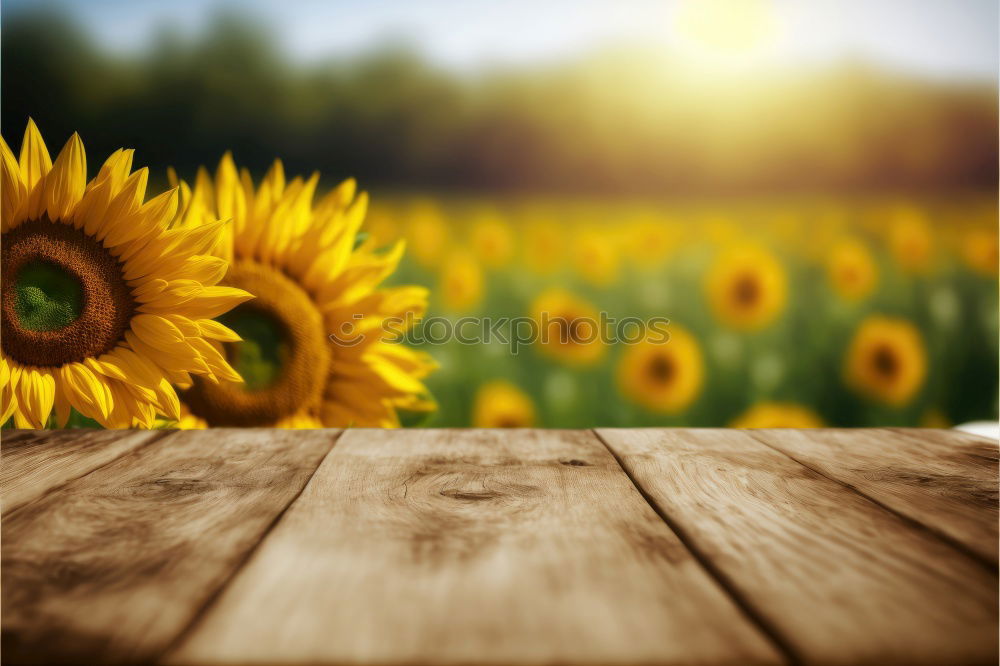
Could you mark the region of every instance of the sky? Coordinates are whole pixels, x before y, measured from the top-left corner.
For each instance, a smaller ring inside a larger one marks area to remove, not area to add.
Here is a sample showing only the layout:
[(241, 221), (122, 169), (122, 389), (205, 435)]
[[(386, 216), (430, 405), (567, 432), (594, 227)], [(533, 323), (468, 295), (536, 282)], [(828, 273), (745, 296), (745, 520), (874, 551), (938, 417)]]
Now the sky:
[[(431, 60), (445, 67), (466, 70), (495, 65), (527, 65), (571, 59), (600, 48), (624, 44), (658, 48), (712, 66), (766, 67), (784, 64), (821, 64), (849, 58), (934, 78), (996, 79), (998, 70), (998, 4), (996, 0), (346, 0), (230, 0), (221, 4), (262, 20), (275, 29), (287, 53), (301, 61), (360, 52), (389, 39), (403, 38), (421, 48)], [(219, 0), (53, 0), (49, 1), (76, 18), (108, 49), (125, 52), (141, 50), (152, 34), (165, 24), (193, 34), (202, 29), (221, 5)], [(40, 0), (5, 0), (4, 15), (40, 4)]]

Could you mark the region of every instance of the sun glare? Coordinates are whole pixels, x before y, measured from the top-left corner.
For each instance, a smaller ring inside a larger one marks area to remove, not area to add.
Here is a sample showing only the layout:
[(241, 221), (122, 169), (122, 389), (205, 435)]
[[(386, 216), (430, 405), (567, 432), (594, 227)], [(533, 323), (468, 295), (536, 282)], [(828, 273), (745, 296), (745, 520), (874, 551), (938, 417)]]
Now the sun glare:
[(761, 65), (772, 56), (780, 34), (780, 25), (772, 0), (683, 0), (678, 6), (672, 21), (673, 47), (693, 65), (730, 70), (743, 70)]

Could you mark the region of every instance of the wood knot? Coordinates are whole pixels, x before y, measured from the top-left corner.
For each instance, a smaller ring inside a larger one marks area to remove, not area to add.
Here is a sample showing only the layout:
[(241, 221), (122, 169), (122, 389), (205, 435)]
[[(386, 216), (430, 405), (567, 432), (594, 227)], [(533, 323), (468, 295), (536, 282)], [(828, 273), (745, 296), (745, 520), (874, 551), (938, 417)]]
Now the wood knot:
[(474, 491), (455, 489), (446, 489), (440, 491), (440, 495), (456, 500), (471, 501), (479, 501), (495, 499), (503, 496), (503, 494), (492, 490)]
[(568, 466), (592, 466), (592, 464), (588, 462), (582, 460), (576, 459), (570, 459), (568, 460), (559, 460), (560, 464)]

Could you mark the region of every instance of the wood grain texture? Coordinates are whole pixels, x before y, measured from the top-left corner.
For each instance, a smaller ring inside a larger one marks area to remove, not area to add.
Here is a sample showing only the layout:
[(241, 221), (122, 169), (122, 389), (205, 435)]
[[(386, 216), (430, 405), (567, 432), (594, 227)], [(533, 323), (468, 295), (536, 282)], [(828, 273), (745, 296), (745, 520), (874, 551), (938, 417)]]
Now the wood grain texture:
[(265, 663), (270, 662), (414, 664), (495, 663), (515, 664), (716, 663), (774, 662), (780, 659), (643, 499), (594, 434), (583, 431), (395, 431), (353, 430), (346, 432), (300, 496), (184, 643), (167, 660), (173, 663)]
[(54, 488), (80, 477), (109, 462), (161, 436), (159, 432), (144, 431), (75, 429), (56, 431), (34, 430), (5, 430), (0, 437), (0, 481), (2, 510), (5, 514), (45, 494)]
[(780, 634), (804, 661), (816, 663), (893, 663), (922, 664), (997, 663), (997, 576), (982, 564), (923, 529), (913, 525), (848, 488), (809, 469), (739, 431), (711, 430), (652, 431), (632, 430), (598, 430), (629, 472), (691, 545), (714, 564), (732, 585)]
[(790, 430), (762, 431), (751, 434), (802, 463), (857, 490), (888, 507), (960, 543), (993, 566), (997, 566), (1000, 513), (998, 509), (998, 466), (1000, 458), (997, 442), (955, 431), (902, 429), (894, 430), (845, 430), (829, 429), (812, 432)]
[(337, 433), (326, 431), (212, 431), (176, 432), (111, 463), (12, 513), (3, 522), (2, 580), (3, 654), (5, 663), (63, 661), (97, 663), (150, 660), (162, 652), (228, 578), (303, 487), (333, 443)]

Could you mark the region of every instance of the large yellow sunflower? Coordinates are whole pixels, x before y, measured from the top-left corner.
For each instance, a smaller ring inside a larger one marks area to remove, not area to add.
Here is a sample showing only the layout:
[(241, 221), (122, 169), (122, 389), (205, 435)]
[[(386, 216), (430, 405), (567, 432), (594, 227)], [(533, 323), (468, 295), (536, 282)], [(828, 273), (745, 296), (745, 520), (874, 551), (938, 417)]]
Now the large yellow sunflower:
[(223, 321), (239, 333), (244, 340), (224, 343), (224, 353), (246, 378), (246, 384), (197, 382), (181, 396), (185, 415), (181, 426), (398, 427), (398, 410), (417, 411), (433, 409), (421, 380), (436, 366), (428, 356), (397, 343), (398, 334), (425, 312), (427, 290), (413, 285), (379, 289), (380, 282), (394, 271), (404, 251), (401, 241), (386, 252), (377, 252), (372, 239), (357, 243), (367, 204), (367, 194), (355, 195), (355, 181), (347, 180), (314, 203), (318, 175), (286, 181), (281, 161), (276, 162), (257, 188), (246, 170), (239, 171), (228, 153), (220, 162), (214, 180), (202, 168), (180, 224), (198, 229), (205, 219), (220, 215), (233, 218), (232, 233), (225, 237), (217, 252), (232, 263), (224, 282), (253, 293), (257, 298), (228, 314)]
[(779, 262), (770, 252), (753, 245), (739, 245), (722, 252), (717, 258), (707, 275), (706, 284), (707, 297), (717, 317), (723, 322), (734, 328), (746, 330), (759, 329), (772, 322), (784, 307), (787, 296), (787, 283), (785, 271)]
[(676, 413), (688, 407), (699, 395), (704, 379), (704, 363), (700, 346), (692, 335), (679, 326), (671, 325), (669, 341), (663, 342), (646, 340), (626, 348), (618, 367), (618, 381), (622, 392), (633, 401), (653, 411), (669, 413)]
[(152, 427), (158, 413), (176, 419), (179, 399), (170, 384), (190, 385), (194, 374), (208, 383), (241, 379), (209, 340), (233, 340), (238, 336), (212, 319), (251, 297), (245, 290), (217, 285), (227, 268), (226, 260), (209, 254), (225, 230), (225, 223), (212, 220), (197, 228), (167, 230), (179, 204), (176, 190), (168, 191), (144, 203), (148, 169), (132, 172), (132, 150), (118, 150), (110, 156), (94, 179), (88, 182), (84, 146), (76, 133), (72, 136), (53, 163), (35, 123), (28, 122), (18, 161), (2, 139), (2, 355), (0, 359), (1, 423), (13, 416), (18, 427), (45, 427), (54, 409), (56, 425), (66, 425), (71, 408), (109, 428)]
[(847, 383), (863, 395), (893, 406), (901, 406), (907, 403), (922, 386), (926, 375), (926, 353), (924, 343), (919, 331), (913, 324), (905, 320), (880, 316), (872, 316), (862, 322), (849, 347), (845, 361), (845, 374)]

